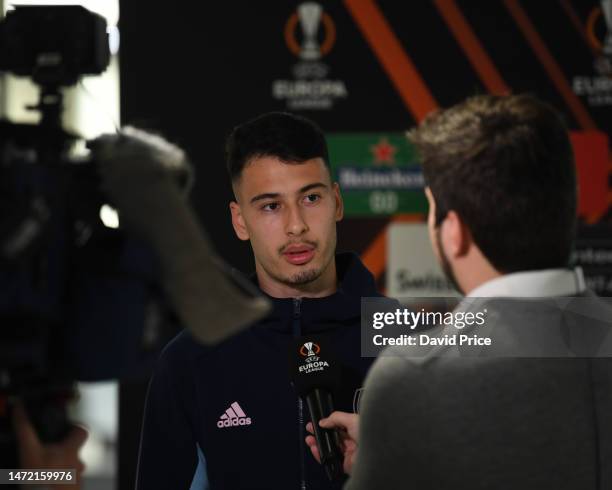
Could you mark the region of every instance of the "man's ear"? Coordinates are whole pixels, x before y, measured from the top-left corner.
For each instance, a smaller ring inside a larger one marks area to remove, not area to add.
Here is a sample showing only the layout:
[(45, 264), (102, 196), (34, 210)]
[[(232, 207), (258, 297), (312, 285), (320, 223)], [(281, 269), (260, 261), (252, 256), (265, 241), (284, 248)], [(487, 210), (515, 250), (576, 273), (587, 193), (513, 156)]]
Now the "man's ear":
[(472, 237), (469, 229), (455, 210), (450, 210), (440, 226), (441, 228), (441, 238), (444, 242), (446, 252), (450, 255), (457, 258), (466, 255), (472, 243)]
[(333, 192), (336, 205), (336, 213), (335, 218), (336, 222), (341, 221), (344, 215), (344, 205), (338, 182), (334, 182), (332, 185)]
[(433, 228), (435, 227), (435, 216), (436, 204), (435, 199), (431, 191), (430, 187), (426, 186), (424, 190), (428, 203), (428, 222), (430, 227)]
[(240, 205), (237, 202), (233, 201), (229, 204), (232, 219), (232, 223), (234, 230), (236, 234), (239, 239), (244, 241), (249, 240), (250, 237), (242, 213)]

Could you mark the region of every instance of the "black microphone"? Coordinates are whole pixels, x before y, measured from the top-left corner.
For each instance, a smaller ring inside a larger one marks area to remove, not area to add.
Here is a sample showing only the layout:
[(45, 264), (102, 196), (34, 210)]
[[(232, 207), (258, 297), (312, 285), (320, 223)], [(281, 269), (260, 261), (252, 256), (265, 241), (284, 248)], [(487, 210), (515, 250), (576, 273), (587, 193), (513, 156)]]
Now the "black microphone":
[(305, 400), (310, 412), (321, 463), (324, 467), (328, 478), (332, 481), (339, 478), (343, 475), (342, 466), (342, 456), (339, 436), (335, 430), (324, 429), (319, 426), (319, 421), (328, 416), (334, 411), (332, 394), (339, 381), (339, 367), (325, 339), (320, 336), (305, 336), (295, 340), (290, 353), (290, 377), (300, 397)]

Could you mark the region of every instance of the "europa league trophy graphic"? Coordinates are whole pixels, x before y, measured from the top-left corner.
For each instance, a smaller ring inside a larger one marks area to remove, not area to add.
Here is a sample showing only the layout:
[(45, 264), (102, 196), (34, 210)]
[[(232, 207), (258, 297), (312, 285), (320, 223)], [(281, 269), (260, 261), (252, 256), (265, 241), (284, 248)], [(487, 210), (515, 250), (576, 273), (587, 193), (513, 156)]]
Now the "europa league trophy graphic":
[(297, 12), (304, 36), (301, 48), (300, 57), (305, 60), (316, 60), (321, 57), (320, 48), (317, 39), (317, 33), (321, 18), (322, 12), (322, 7), (318, 4), (314, 2), (308, 2), (298, 5)]
[(304, 346), (308, 351), (307, 356), (310, 357), (314, 356), (316, 355), (314, 351), (312, 350), (313, 346), (313, 342), (306, 342), (304, 345)]
[(603, 45), (603, 54), (609, 58), (612, 58), (612, 0), (601, 0), (601, 6), (603, 14), (607, 28), (607, 33), (604, 40)]

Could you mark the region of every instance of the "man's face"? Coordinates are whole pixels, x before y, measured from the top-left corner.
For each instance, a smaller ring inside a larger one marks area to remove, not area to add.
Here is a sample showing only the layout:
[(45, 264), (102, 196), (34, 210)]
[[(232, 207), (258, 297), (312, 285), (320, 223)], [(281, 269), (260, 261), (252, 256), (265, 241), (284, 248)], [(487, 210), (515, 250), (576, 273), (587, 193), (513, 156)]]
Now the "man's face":
[(331, 182), (329, 172), (321, 158), (314, 158), (301, 163), (285, 163), (274, 157), (264, 156), (250, 161), (245, 167), (239, 180), (233, 184), (238, 203), (231, 203), (232, 219), (237, 236), (243, 240), (250, 240), (254, 253), (258, 276), (264, 275), (264, 279), (276, 283), (298, 288), (316, 281), (333, 267), (336, 242), (336, 222), (342, 218), (343, 208), (338, 185)]

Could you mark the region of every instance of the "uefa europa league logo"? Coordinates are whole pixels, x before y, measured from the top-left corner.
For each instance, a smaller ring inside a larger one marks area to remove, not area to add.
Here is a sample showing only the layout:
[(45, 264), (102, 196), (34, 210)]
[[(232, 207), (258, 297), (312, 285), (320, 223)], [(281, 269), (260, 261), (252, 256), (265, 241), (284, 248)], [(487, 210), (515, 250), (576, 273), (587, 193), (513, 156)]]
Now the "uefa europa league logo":
[(303, 39), (300, 54), (300, 58), (307, 60), (318, 60), (321, 56), (321, 52), (320, 47), (317, 41), (317, 35), (322, 13), (322, 8), (318, 3), (312, 2), (307, 2), (299, 5), (297, 11), (300, 23), (303, 33)]

